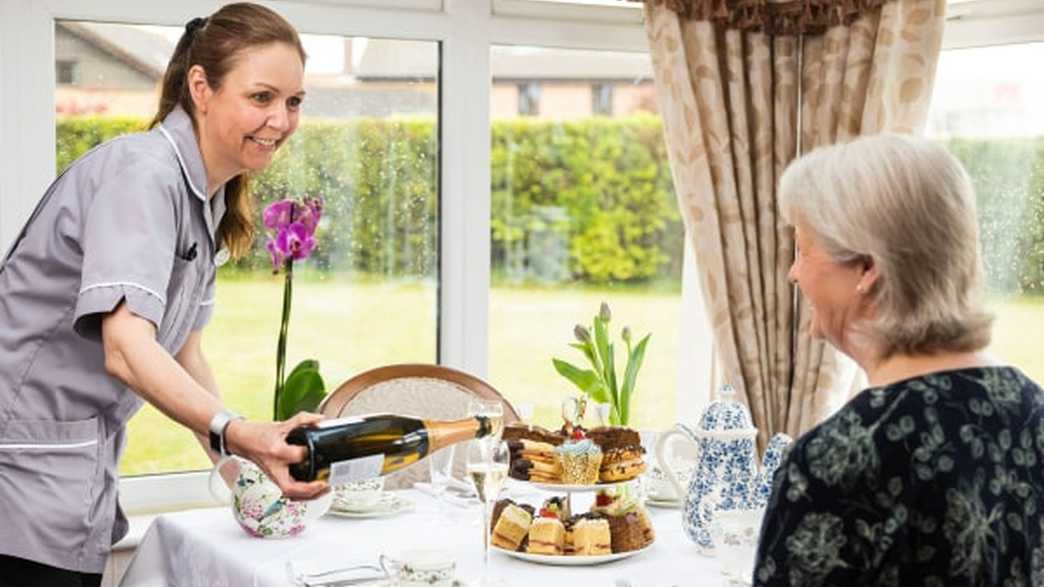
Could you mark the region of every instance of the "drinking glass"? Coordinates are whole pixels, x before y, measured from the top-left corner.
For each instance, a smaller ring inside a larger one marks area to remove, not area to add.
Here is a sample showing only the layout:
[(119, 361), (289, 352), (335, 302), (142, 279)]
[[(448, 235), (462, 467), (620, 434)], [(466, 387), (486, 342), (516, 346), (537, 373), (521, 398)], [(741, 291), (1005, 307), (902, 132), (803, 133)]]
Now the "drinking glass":
[(436, 501), (439, 516), (443, 518), (447, 517), (446, 498), (446, 491), (453, 478), (453, 465), (456, 445), (450, 445), (428, 456), (431, 489)]
[(493, 433), (483, 439), (490, 445), (500, 441), (503, 430), (503, 422), (504, 410), (502, 402), (498, 400), (476, 399), (469, 400), (468, 409), (468, 416), (483, 416), (489, 419), (493, 429)]
[(487, 442), (484, 438), (469, 443), (466, 464), (468, 477), (474, 486), (481, 502), (482, 511), (483, 557), (482, 586), (495, 584), (489, 574), (489, 562), (492, 507), (495, 503), (508, 473), (509, 461), (509, 451), (507, 443), (498, 439), (494, 442)]

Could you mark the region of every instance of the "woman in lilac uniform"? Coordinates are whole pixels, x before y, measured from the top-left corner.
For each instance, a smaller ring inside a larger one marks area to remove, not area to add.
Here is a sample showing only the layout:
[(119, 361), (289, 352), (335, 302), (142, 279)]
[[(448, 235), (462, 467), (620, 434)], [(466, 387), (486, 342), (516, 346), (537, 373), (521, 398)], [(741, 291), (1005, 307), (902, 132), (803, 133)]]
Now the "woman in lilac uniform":
[(289, 497), (311, 498), (327, 490), (324, 482), (300, 483), (289, 478), (288, 464), (304, 458), (304, 449), (284, 442), (289, 429), (317, 421), (319, 416), (303, 414), (283, 423), (247, 422), (223, 408), (213, 374), (201, 350), (202, 331), (213, 309), (216, 264), (247, 252), (253, 239), (253, 215), (246, 174), (264, 168), (298, 125), (305, 54), (294, 28), (273, 11), (253, 4), (232, 4), (188, 24), (165, 73), (159, 110), (149, 132), (117, 138), (85, 154), (52, 184), (0, 265), (0, 520), (0, 583), (20, 585), (98, 585), (111, 546), (128, 531), (117, 501), (117, 462), (124, 443), (126, 423), (145, 400), (196, 434), (212, 459), (227, 451), (257, 462)]

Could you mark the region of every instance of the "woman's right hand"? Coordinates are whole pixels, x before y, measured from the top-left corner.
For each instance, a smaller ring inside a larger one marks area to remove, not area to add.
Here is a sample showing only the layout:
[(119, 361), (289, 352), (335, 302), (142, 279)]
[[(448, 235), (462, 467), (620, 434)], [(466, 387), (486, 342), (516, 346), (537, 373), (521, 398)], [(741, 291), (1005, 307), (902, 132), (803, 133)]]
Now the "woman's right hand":
[(300, 482), (293, 479), (289, 472), (289, 465), (300, 462), (308, 456), (307, 448), (286, 443), (286, 437), (292, 429), (315, 424), (324, 418), (320, 414), (300, 413), (285, 422), (255, 422), (243, 420), (234, 420), (228, 424), (225, 434), (226, 442), (231, 452), (253, 461), (283, 492), (287, 497), (297, 499), (313, 499), (329, 491), (329, 485), (325, 481)]

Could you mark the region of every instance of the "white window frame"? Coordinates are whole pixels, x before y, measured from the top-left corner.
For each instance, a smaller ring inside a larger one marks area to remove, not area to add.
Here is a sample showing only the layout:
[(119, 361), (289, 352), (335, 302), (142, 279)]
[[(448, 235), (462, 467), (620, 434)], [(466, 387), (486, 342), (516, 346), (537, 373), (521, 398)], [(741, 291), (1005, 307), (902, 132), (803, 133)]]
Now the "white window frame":
[[(490, 274), (490, 46), (515, 45), (578, 49), (644, 52), (648, 49), (640, 5), (604, 5), (590, 0), (562, 3), (527, 0), (287, 0), (265, 3), (284, 14), (304, 33), (352, 35), (442, 42), (440, 114), (441, 132), (441, 237), (439, 362), (485, 376), (488, 368), (488, 318)], [(0, 0), (0, 250), (5, 252), (55, 173), (55, 124), (54, 19), (76, 19), (180, 26), (191, 18), (212, 13), (221, 2), (190, 0), (174, 3), (142, 2), (135, 0)], [(944, 37), (944, 49), (1044, 40), (1044, 8), (1038, 0), (975, 0), (951, 6), (952, 17)], [(709, 391), (712, 366), (709, 336), (690, 257), (683, 275), (683, 319), (677, 407), (680, 418), (691, 419)], [(205, 472), (135, 477), (121, 481), (121, 497), (127, 511), (161, 510), (208, 503)]]

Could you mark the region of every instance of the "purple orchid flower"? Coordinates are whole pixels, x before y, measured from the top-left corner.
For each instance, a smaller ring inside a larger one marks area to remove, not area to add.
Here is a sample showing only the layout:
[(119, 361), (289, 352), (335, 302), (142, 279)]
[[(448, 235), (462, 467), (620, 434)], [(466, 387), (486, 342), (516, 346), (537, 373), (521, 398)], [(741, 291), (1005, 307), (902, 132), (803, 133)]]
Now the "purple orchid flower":
[(275, 239), (268, 239), (266, 242), (266, 248), (269, 254), (271, 263), (276, 271), (282, 266), (285, 260), (286, 256), (277, 248)]
[(294, 222), (284, 229), (280, 230), (275, 240), (275, 247), (280, 254), (285, 258), (290, 258), (297, 261), (307, 258), (315, 247), (316, 242), (312, 232), (308, 230), (305, 224), (301, 222)]
[[(281, 400), (286, 382), (285, 371), (286, 347), (292, 298), (293, 262), (307, 259), (316, 247), (315, 233), (322, 217), (324, 202), (321, 197), (307, 197), (300, 200), (284, 199), (273, 203), (266, 207), (263, 213), (263, 223), (269, 233), (265, 246), (276, 273), (285, 268), (283, 305), (280, 332), (277, 345), (276, 364), (276, 380), (273, 407), (273, 417), (280, 419), (281, 409)], [(289, 410), (295, 410), (295, 406), (283, 407)]]
[(302, 260), (307, 258), (317, 245), (314, 235), (322, 215), (324, 200), (318, 198), (306, 198), (302, 201), (286, 199), (271, 203), (264, 211), (263, 218), (264, 226), (275, 233), (266, 241), (266, 248), (276, 272), (289, 260)]
[(295, 211), (293, 221), (301, 223), (310, 234), (314, 234), (322, 214), (324, 202), (321, 198), (306, 198), (303, 203), (297, 205)]
[(295, 202), (290, 199), (285, 199), (273, 203), (266, 207), (263, 214), (263, 222), (266, 228), (277, 231), (289, 225), (295, 208)]

